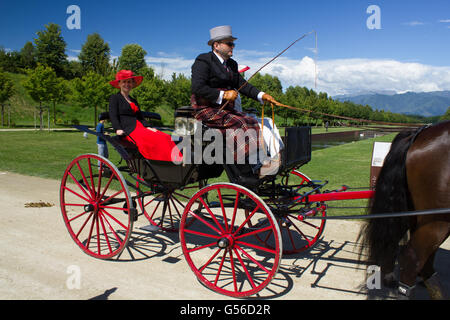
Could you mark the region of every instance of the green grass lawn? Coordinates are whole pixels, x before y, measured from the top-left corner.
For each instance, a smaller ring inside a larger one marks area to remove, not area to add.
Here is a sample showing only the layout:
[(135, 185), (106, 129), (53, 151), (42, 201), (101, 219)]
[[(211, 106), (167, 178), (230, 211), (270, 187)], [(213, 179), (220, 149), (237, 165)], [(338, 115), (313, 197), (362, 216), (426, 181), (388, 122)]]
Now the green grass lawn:
[[(18, 132), (0, 132), (0, 170), (60, 180), (64, 171), (72, 159), (81, 154), (88, 153), (97, 153), (96, 137), (89, 135), (87, 139), (79, 132), (16, 131)], [(313, 180), (330, 181), (325, 188), (331, 190), (336, 189), (344, 184), (353, 187), (368, 187), (373, 141), (391, 142), (395, 134), (346, 144), (321, 150), (313, 151), (311, 161), (299, 169)], [(367, 205), (367, 200), (356, 200), (331, 203), (328, 205), (351, 206), (363, 206)], [(329, 214), (355, 214), (359, 212), (363, 213), (363, 210), (334, 210), (330, 209)], [(110, 146), (110, 159), (117, 165), (120, 159), (118, 153)], [(224, 173), (220, 178), (214, 179), (209, 182), (228, 181)]]

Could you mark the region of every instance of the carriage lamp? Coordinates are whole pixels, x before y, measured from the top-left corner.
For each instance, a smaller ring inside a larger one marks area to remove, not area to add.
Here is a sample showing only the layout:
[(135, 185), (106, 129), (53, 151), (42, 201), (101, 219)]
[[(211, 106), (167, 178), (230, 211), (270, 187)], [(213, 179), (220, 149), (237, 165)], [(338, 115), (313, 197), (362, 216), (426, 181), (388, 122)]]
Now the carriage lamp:
[(197, 120), (194, 118), (180, 117), (176, 117), (175, 120), (175, 133), (180, 136), (192, 135), (194, 134), (196, 129), (197, 129)]

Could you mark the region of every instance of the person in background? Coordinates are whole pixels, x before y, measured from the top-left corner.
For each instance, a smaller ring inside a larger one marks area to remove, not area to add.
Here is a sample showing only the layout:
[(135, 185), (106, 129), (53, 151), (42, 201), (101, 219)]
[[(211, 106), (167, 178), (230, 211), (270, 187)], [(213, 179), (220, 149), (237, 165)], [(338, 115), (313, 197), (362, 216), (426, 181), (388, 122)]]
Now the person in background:
[[(109, 158), (108, 146), (107, 146), (106, 142), (102, 137), (98, 136), (97, 137), (97, 141), (98, 155), (102, 156), (105, 158)], [(105, 132), (105, 127), (104, 125), (107, 120), (107, 119), (106, 115), (102, 113), (102, 114), (99, 115), (99, 122), (96, 127), (96, 132), (105, 135), (109, 135), (107, 134), (109, 133)], [(100, 160), (99, 162), (99, 167), (100, 165)]]

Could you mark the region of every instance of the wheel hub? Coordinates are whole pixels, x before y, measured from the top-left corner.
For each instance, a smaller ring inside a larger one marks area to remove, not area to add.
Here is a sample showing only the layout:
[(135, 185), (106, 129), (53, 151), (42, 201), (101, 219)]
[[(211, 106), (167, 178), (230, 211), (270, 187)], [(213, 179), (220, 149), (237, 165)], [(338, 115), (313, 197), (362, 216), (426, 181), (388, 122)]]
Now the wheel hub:
[(90, 212), (95, 210), (95, 206), (92, 204), (88, 204), (84, 206), (84, 210), (87, 212)]
[(234, 243), (233, 239), (231, 235), (226, 235), (218, 240), (217, 244), (219, 248), (223, 249), (230, 248), (232, 247)]

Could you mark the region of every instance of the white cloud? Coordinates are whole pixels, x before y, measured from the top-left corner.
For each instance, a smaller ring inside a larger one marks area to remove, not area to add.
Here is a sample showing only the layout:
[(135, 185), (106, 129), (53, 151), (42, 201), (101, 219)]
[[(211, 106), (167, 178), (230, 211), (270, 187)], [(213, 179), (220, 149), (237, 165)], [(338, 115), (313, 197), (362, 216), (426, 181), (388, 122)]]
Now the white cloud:
[[(313, 58), (306, 56), (301, 59), (292, 59), (281, 56), (260, 71), (263, 75), (267, 73), (278, 77), (282, 83), (284, 89), (290, 86), (303, 86), (315, 89), (315, 66), (317, 70), (317, 91), (327, 92), (329, 95), (350, 94), (363, 91), (394, 91), (399, 93), (409, 91), (421, 92), (445, 90), (450, 90), (450, 67), (437, 67), (414, 62), (403, 62), (390, 59), (351, 59), (319, 60), (316, 67)], [(246, 57), (237, 57), (238, 62), (252, 67), (247, 73), (249, 77), (265, 63), (270, 60), (270, 56), (256, 58)]]
[[(398, 92), (412, 91), (419, 92), (450, 90), (450, 67), (438, 67), (415, 63), (392, 60), (360, 59), (341, 59), (333, 60), (317, 61), (317, 91), (324, 91), (330, 95), (347, 94), (363, 91), (383, 91), (388, 90)], [(314, 88), (314, 61), (309, 56), (299, 60), (282, 59), (268, 66), (263, 72), (278, 76), (282, 82), (284, 88), (290, 85), (299, 85)]]
[(443, 19), (438, 21), (441, 23), (450, 23), (450, 19)]
[(417, 26), (426, 24), (420, 21), (409, 21), (411, 22), (407, 22), (403, 23), (403, 25), (412, 26)]
[(191, 59), (188, 59), (170, 54), (165, 55), (165, 57), (163, 52), (159, 52), (156, 57), (152, 56), (146, 56), (145, 59), (148, 65), (152, 67), (159, 76), (167, 80), (170, 79), (173, 73), (179, 74), (179, 73), (183, 74), (188, 77), (190, 77), (190, 72), (191, 66), (195, 60)]

